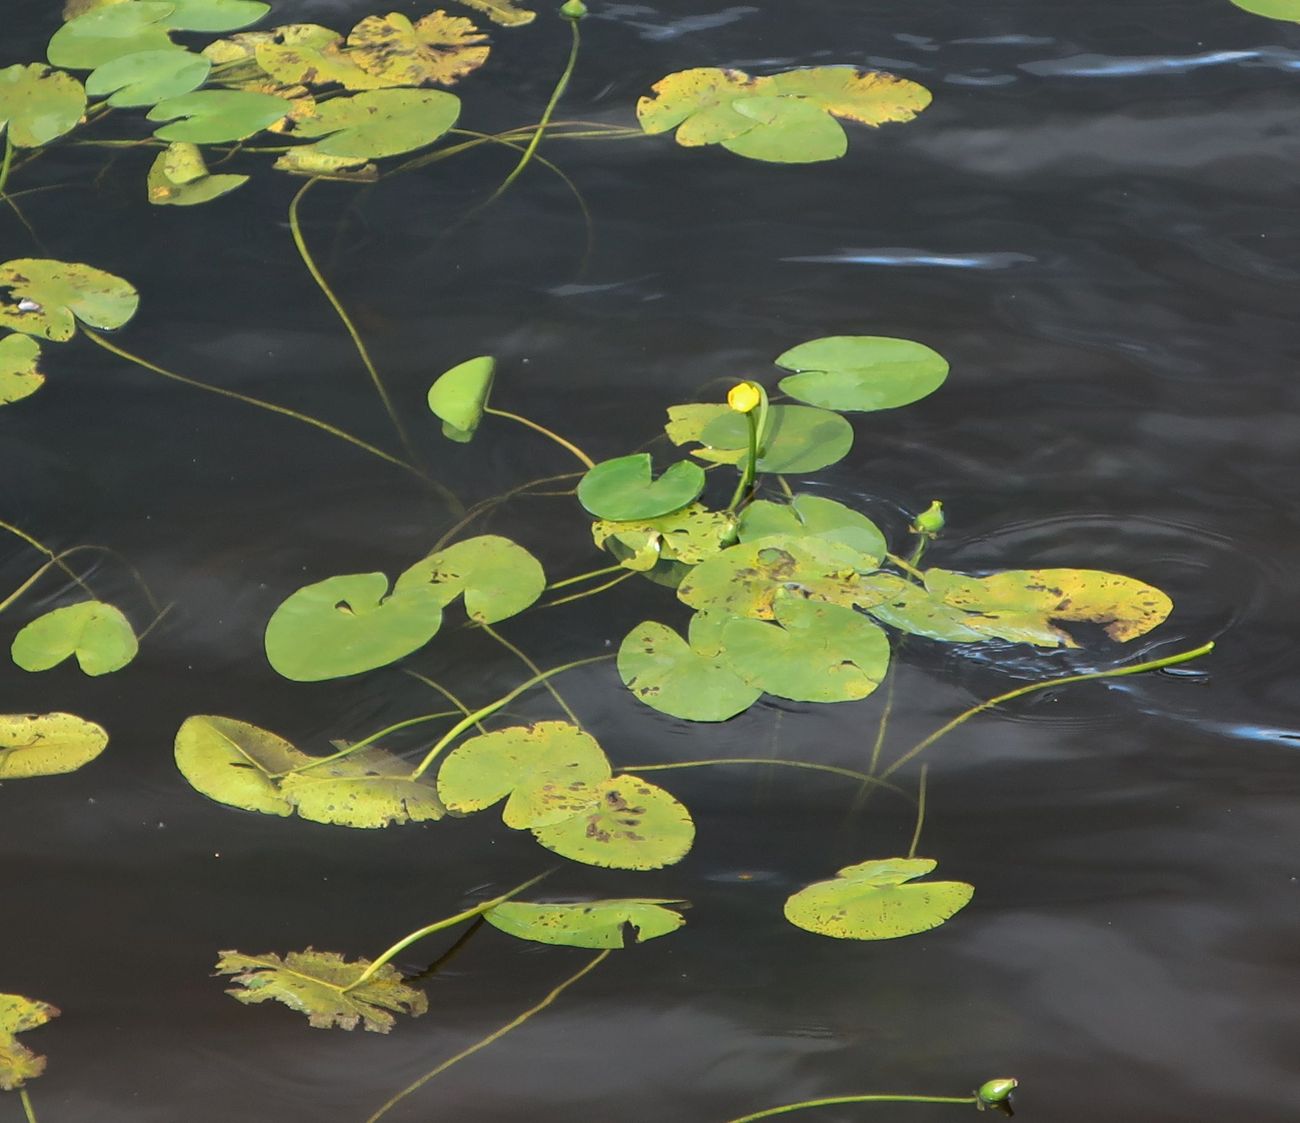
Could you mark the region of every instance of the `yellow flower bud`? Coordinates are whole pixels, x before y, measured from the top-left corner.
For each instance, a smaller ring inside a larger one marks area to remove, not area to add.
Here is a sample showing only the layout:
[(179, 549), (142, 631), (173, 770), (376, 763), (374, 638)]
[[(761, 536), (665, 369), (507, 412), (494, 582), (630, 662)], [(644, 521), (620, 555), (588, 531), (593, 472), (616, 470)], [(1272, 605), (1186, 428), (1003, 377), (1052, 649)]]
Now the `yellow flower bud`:
[(735, 411), (742, 413), (749, 413), (759, 405), (761, 400), (760, 389), (754, 383), (746, 381), (737, 384), (728, 392), (727, 401), (730, 408)]

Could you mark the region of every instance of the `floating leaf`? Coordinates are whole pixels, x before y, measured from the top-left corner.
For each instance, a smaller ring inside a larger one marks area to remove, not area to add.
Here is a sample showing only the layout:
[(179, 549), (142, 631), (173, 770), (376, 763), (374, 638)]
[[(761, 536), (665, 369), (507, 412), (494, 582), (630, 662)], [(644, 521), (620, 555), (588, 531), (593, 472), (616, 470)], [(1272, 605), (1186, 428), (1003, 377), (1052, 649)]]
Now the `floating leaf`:
[(787, 71), (764, 80), (765, 92), (802, 98), (835, 116), (869, 126), (877, 126), (884, 123), (909, 121), (930, 104), (932, 97), (929, 91), (917, 83), (884, 72), (861, 71), (849, 66), (824, 66)]
[(454, 95), (440, 91), (397, 89), (382, 89), (319, 102), (313, 113), (293, 123), (291, 134), (296, 137), (325, 138), (311, 146), (310, 151), (320, 155), (361, 159), (377, 158), (409, 152), (432, 143), (454, 125), (460, 111), (460, 100)]
[(108, 745), (108, 735), (102, 727), (66, 712), (39, 715), (27, 714), (0, 715), (0, 781), (23, 778), (69, 773), (77, 770), (100, 755)]
[(166, 20), (176, 6), (170, 1), (132, 0), (132, 2), (96, 7), (68, 21), (54, 33), (48, 44), (47, 57), (51, 65), (75, 69), (94, 69), (119, 57), (143, 51), (177, 49), (168, 36)]
[(488, 56), (487, 36), (480, 32), (470, 20), (437, 11), (412, 24), (410, 19), (399, 13), (364, 17), (353, 29), (348, 38), (349, 53), (362, 68), (391, 86), (416, 86), (433, 82), (449, 86), (482, 65)]
[(115, 329), (128, 322), (138, 308), (139, 296), (135, 289), (123, 279), (87, 265), (47, 259), (16, 259), (0, 265), (0, 325), (27, 334), (62, 342), (72, 338), (77, 319), (99, 329)]
[(518, 938), (547, 944), (589, 948), (625, 948), (629, 942), (639, 943), (669, 934), (685, 925), (685, 918), (677, 911), (663, 906), (684, 904), (681, 900), (629, 898), (560, 904), (507, 901), (487, 911), (483, 917), (496, 928)]
[(164, 21), (167, 26), (177, 30), (200, 32), (225, 32), (247, 27), (261, 19), (271, 10), (271, 5), (260, 0), (168, 0), (175, 9)]
[(624, 521), (598, 520), (592, 524), (592, 532), (595, 545), (613, 552), (624, 567), (640, 572), (650, 570), (662, 560), (676, 560), (690, 567), (717, 553), (726, 546), (735, 534), (735, 519), (725, 512), (712, 511), (699, 504), (692, 504), (679, 511), (653, 519)]
[(94, 9), (127, 2), (132, 2), (132, 0), (65, 0), (62, 12), (63, 19), (67, 21)]
[[(617, 663), (620, 676), (627, 687), (640, 701), (661, 712), (692, 721), (723, 722), (750, 707), (763, 691), (746, 683), (717, 653), (698, 650), (665, 625), (647, 620), (630, 631), (620, 646)], [(696, 640), (698, 614), (691, 621), (691, 639)]]
[(34, 672), (48, 670), (74, 655), (83, 672), (91, 676), (98, 676), (118, 670), (130, 663), (138, 651), (138, 642), (129, 622), (119, 609), (109, 604), (92, 600), (55, 609), (30, 622), (21, 629), (13, 641), (11, 652), (14, 662), (23, 669)]
[(246, 722), (215, 715), (195, 715), (186, 719), (176, 734), (174, 750), (177, 766), (187, 782), (200, 793), (218, 802), (246, 810), (281, 816), (293, 815), (294, 802), (280, 792), (278, 776), (310, 763), (313, 758), (277, 735)]
[(757, 96), (737, 99), (731, 107), (740, 115), (759, 125), (739, 135), (720, 141), (723, 147), (737, 155), (766, 162), (800, 164), (837, 159), (847, 152), (848, 139), (841, 125), (831, 116), (810, 102), (799, 98), (775, 96)]
[(173, 142), (157, 158), (151, 168), (147, 182), (148, 201), (154, 205), (187, 206), (205, 203), (233, 191), (249, 180), (250, 176), (237, 174), (209, 174), (200, 147), (184, 142)]
[(753, 502), (743, 511), (738, 528), (739, 541), (747, 542), (774, 535), (818, 537), (845, 545), (879, 564), (887, 552), (887, 543), (883, 534), (869, 518), (838, 502), (811, 494), (803, 493), (794, 496), (789, 505), (762, 500)]
[(1052, 626), (1049, 621), (1078, 621), (1103, 625), (1109, 638), (1125, 643), (1152, 630), (1169, 616), (1174, 604), (1164, 592), (1133, 578), (1101, 571), (1069, 569), (1045, 569), (1002, 572), (979, 578), (935, 568), (926, 572), (926, 587), (947, 604), (974, 614), (967, 623), (985, 634), (1048, 646), (1078, 646), (1068, 633)]
[(774, 536), (732, 547), (696, 566), (678, 589), (679, 599), (696, 609), (731, 616), (774, 619), (773, 602), (779, 593), (795, 594), (809, 599), (848, 606), (868, 607), (882, 597), (863, 580), (876, 569), (873, 560), (842, 544), (813, 537), (798, 538)]
[(593, 797), (590, 808), (558, 823), (534, 829), (535, 838), (543, 846), (571, 860), (602, 867), (643, 870), (661, 868), (678, 862), (689, 851), (694, 839), (694, 825), (687, 809), (666, 791), (638, 777), (625, 775), (604, 781), (590, 789)]
[(637, 116), (643, 130), (648, 134), (658, 134), (677, 128), (677, 144), (690, 147), (716, 143), (739, 136), (755, 127), (757, 121), (736, 111), (733, 102), (759, 94), (759, 82), (740, 71), (715, 68), (696, 68), (675, 73), (663, 78), (652, 87), (652, 96), (642, 97), (637, 104)]
[(776, 624), (750, 619), (732, 619), (725, 624), (722, 634), (726, 664), (750, 686), (785, 699), (810, 702), (836, 702), (862, 699), (874, 691), (883, 679), (889, 663), (890, 649), (885, 632), (851, 608), (805, 600), (797, 597), (778, 597), (774, 604)]
[(679, 510), (694, 501), (704, 489), (705, 475), (698, 465), (683, 460), (672, 465), (657, 479), (652, 479), (652, 461), (649, 453), (638, 453), (601, 462), (587, 472), (578, 485), (577, 496), (583, 507), (595, 517), (617, 521), (652, 519)]
[(491, 391), (495, 372), (495, 359), (490, 356), (481, 356), (458, 364), (437, 378), (429, 389), (427, 399), (429, 408), (443, 423), (443, 432), (448, 438), (461, 443), (468, 443), (475, 434)]
[(571, 817), (593, 804), (592, 787), (611, 777), (610, 765), (598, 742), (575, 726), (563, 721), (544, 721), (532, 725), (507, 728), (471, 738), (457, 747), (446, 759), (438, 772), (438, 794), (449, 811), (469, 813), (482, 810), (509, 796), (501, 818), (512, 829), (542, 827)]
[[(728, 405), (714, 403), (694, 403), (667, 407), (668, 420), (665, 426), (665, 433), (675, 445), (701, 442), (703, 432), (710, 423), (732, 412)], [(745, 452), (741, 449), (741, 456)]]
[[(776, 405), (770, 408), (767, 432), (757, 464), (759, 473), (796, 474), (815, 472), (842, 459), (852, 447), (854, 436), (852, 426), (837, 413), (807, 406)], [(729, 410), (705, 427), (700, 438), (708, 448), (708, 453), (697, 452), (702, 458), (739, 464), (747, 455), (748, 424), (742, 414)], [(720, 456), (717, 450), (730, 450)]]
[(229, 975), (237, 986), (226, 992), (246, 1005), (275, 1000), (307, 1016), (312, 1028), (328, 1029), (336, 1026), (350, 1031), (360, 1023), (366, 1031), (388, 1033), (396, 1023), (389, 1011), (417, 1017), (427, 1012), (427, 998), (423, 992), (404, 983), (399, 972), (387, 963), (361, 986), (352, 987), (370, 965), (369, 960), (346, 961), (339, 953), (310, 949), (287, 953), (283, 959), (273, 953), (253, 957), (236, 951), (222, 951), (214, 972), (218, 975)]
[(34, 394), (44, 383), (45, 377), (39, 368), (41, 347), (36, 340), (21, 334), (12, 334), (0, 339), (0, 406), (13, 403)]
[(535, 603), (546, 587), (546, 577), (541, 565), (530, 552), (508, 539), (494, 535), (483, 535), (458, 542), (421, 560), (400, 575), (394, 588), (394, 598), (418, 590), (429, 590), (444, 606), (463, 594), (466, 613), (471, 619), (481, 623), (491, 624), (518, 614)]
[(310, 821), (362, 829), (376, 829), (409, 822), (435, 821), (443, 817), (445, 810), (432, 784), (411, 776), (412, 765), (382, 750), (368, 747), (339, 760), (287, 775), (279, 783), (279, 791), (292, 802), (299, 816)]
[(150, 121), (172, 121), (156, 130), (154, 135), (162, 140), (191, 142), (198, 144), (243, 140), (284, 119), (288, 112), (285, 101), (273, 95), (243, 90), (199, 90), (159, 102), (146, 114)]
[[(382, 88), (390, 84), (362, 69), (351, 52), (345, 50), (343, 37), (328, 28), (312, 24), (296, 24), (279, 27), (270, 32), (245, 33), (225, 42), (243, 49), (251, 49), (259, 68), (286, 86), (338, 84), (349, 90), (370, 90)], [(231, 47), (219, 47), (225, 53), (230, 53)]]
[(987, 633), (976, 630), (969, 614), (944, 603), (924, 588), (894, 574), (882, 573), (868, 579), (869, 585), (880, 594), (880, 599), (867, 609), (872, 616), (890, 626), (902, 631), (943, 642), (979, 642), (988, 638)]
[(493, 22), (504, 27), (517, 27), (529, 24), (535, 19), (537, 13), (519, 6), (516, 0), (460, 0), (460, 2), (486, 15)]
[(17, 1039), (15, 1035), (44, 1025), (61, 1012), (50, 1004), (14, 994), (0, 994), (0, 1090), (12, 1091), (22, 1087), (26, 1081), (40, 1076), (46, 1068), (46, 1058), (36, 1054)]
[(108, 95), (108, 104), (117, 108), (151, 106), (162, 100), (194, 91), (206, 81), (212, 64), (205, 56), (173, 48), (165, 50), (144, 51), (118, 57), (97, 68), (87, 79), (85, 91), (96, 98)]
[(813, 340), (787, 350), (774, 361), (780, 367), (797, 372), (780, 380), (780, 389), (801, 401), (835, 410), (870, 411), (894, 408), (915, 402), (935, 391), (946, 379), (949, 369), (948, 361), (929, 347), (909, 340), (875, 336), (835, 336)]
[(859, 863), (839, 870), (834, 880), (815, 883), (790, 896), (785, 905), (785, 916), (793, 925), (815, 933), (842, 939), (876, 940), (896, 938), (920, 933), (941, 925), (969, 903), (975, 888), (964, 882), (927, 882), (904, 884), (933, 871), (938, 863), (930, 858), (893, 858)]
[(1234, 5), (1250, 13), (1272, 19), (1296, 22), (1300, 22), (1300, 0), (1230, 0)]
[(72, 75), (37, 64), (10, 66), (0, 70), (0, 133), (7, 132), (9, 142), (16, 148), (35, 148), (49, 143), (73, 130), (80, 121), (86, 106), (86, 92), (81, 83)]
[(291, 594), (275, 611), (265, 629), (265, 650), (272, 667), (284, 677), (297, 681), (316, 681), (344, 677), (381, 667), (407, 656), (427, 643), (439, 631), (445, 597), (440, 590), (413, 581), (389, 594), (389, 579), (382, 573), (339, 575), (306, 586)]

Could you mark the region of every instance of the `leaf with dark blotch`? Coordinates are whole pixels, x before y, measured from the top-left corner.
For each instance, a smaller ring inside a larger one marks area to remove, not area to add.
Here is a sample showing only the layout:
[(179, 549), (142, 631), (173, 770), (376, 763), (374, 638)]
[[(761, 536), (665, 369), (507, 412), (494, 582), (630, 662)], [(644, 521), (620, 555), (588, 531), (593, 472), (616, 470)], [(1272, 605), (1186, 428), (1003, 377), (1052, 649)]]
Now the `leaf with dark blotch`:
[(687, 565), (695, 565), (721, 551), (734, 538), (735, 518), (723, 511), (712, 511), (700, 504), (692, 504), (680, 510), (654, 519), (613, 521), (601, 519), (593, 522), (592, 533), (596, 546), (614, 552), (613, 544), (623, 548), (614, 554), (624, 567), (639, 572), (648, 571), (662, 560), (675, 560)]
[(686, 924), (680, 912), (664, 906), (686, 904), (681, 900), (628, 898), (557, 904), (507, 901), (484, 913), (484, 919), (500, 930), (518, 938), (547, 944), (589, 948), (624, 948), (629, 941), (639, 943), (669, 934)]
[(492, 624), (518, 614), (535, 603), (546, 587), (546, 577), (541, 565), (529, 551), (510, 540), (496, 535), (481, 535), (455, 543), (417, 562), (399, 576), (394, 589), (394, 598), (424, 591), (445, 605), (463, 595), (466, 614), (476, 622)]
[[(675, 631), (656, 621), (645, 621), (631, 630), (624, 639), (618, 653), (618, 671), (624, 683), (634, 696), (653, 709), (687, 720), (705, 722), (725, 721), (750, 707), (762, 693), (760, 689), (744, 681), (717, 652), (706, 652), (683, 640)], [(701, 614), (696, 613), (691, 622), (691, 636), (694, 641)]]
[(63, 342), (73, 338), (77, 319), (97, 329), (111, 330), (123, 326), (135, 314), (140, 296), (129, 283), (119, 277), (88, 265), (48, 259), (23, 258), (0, 264), (0, 325), (21, 333)]
[(40, 369), (41, 347), (36, 340), (28, 336), (16, 333), (0, 338), (0, 407), (28, 397), (38, 391), (45, 383), (45, 376)]
[(40, 147), (72, 131), (80, 121), (86, 106), (86, 92), (81, 83), (72, 75), (37, 64), (11, 66), (0, 70), (0, 134), (7, 133), (8, 140), (14, 147), (24, 149)]
[(97, 6), (69, 20), (53, 34), (47, 48), (47, 58), (54, 66), (75, 69), (94, 69), (119, 57), (143, 51), (178, 49), (168, 35), (166, 19), (176, 8), (171, 1), (132, 0), (128, 3)]
[(535, 12), (519, 6), (516, 0), (458, 0), (463, 4), (485, 14), (492, 22), (505, 27), (519, 27), (532, 23), (536, 16)]
[(46, 1058), (35, 1053), (17, 1039), (17, 1034), (39, 1027), (60, 1014), (59, 1010), (50, 1004), (15, 994), (0, 994), (0, 1090), (11, 1091), (22, 1087), (26, 1081), (41, 1076), (46, 1066)]
[(101, 726), (66, 712), (42, 714), (0, 714), (0, 781), (69, 773), (77, 770), (98, 757), (106, 747), (110, 738)]
[(414, 23), (404, 15), (394, 12), (384, 16), (372, 15), (361, 20), (348, 35), (349, 53), (362, 68), (389, 86), (417, 86), (429, 83), (451, 85), (483, 65), (490, 53), (487, 38), (470, 20), (436, 11)]

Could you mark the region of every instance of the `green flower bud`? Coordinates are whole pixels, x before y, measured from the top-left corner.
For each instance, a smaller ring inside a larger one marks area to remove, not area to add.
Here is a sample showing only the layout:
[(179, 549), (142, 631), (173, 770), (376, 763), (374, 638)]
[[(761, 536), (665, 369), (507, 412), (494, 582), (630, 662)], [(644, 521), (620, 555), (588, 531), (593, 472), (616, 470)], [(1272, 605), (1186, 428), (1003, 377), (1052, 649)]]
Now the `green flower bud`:
[(576, 21), (581, 19), (588, 14), (588, 9), (583, 0), (566, 0), (559, 10), (560, 15), (564, 18)]
[(1008, 1102), (1012, 1092), (1018, 1086), (1018, 1081), (1013, 1078), (996, 1078), (985, 1082), (976, 1090), (977, 1105), (982, 1110), (989, 1108), (1004, 1108), (1008, 1106)]
[(945, 527), (945, 519), (941, 501), (933, 500), (928, 508), (916, 517), (911, 528), (913, 533), (922, 534), (930, 538), (937, 536)]

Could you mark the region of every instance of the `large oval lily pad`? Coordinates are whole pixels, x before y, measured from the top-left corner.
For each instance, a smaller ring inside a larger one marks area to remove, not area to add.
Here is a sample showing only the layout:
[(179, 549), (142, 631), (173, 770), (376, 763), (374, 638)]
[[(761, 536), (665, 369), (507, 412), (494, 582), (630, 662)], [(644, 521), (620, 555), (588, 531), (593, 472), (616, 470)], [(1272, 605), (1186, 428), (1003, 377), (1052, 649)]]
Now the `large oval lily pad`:
[(914, 402), (935, 391), (946, 379), (950, 367), (943, 357), (925, 345), (904, 339), (875, 336), (835, 336), (809, 341), (788, 350), (775, 360), (777, 366), (796, 372), (780, 380), (781, 389), (800, 401), (834, 410), (871, 411), (895, 408)]
[(243, 140), (285, 119), (290, 111), (289, 103), (274, 95), (246, 90), (217, 90), (205, 89), (162, 100), (146, 114), (150, 121), (172, 121), (156, 130), (154, 136), (167, 141), (183, 141), (198, 144)]
[(450, 439), (462, 443), (468, 443), (474, 435), (480, 423), (493, 383), (496, 363), (492, 356), (480, 356), (458, 364), (437, 378), (428, 391), (427, 400), (429, 408), (443, 423), (443, 434)]
[(15, 994), (0, 994), (0, 1091), (12, 1091), (22, 1087), (26, 1081), (40, 1076), (46, 1068), (46, 1058), (35, 1053), (17, 1039), (17, 1034), (39, 1027), (61, 1014), (57, 1008), (47, 1003)]
[(74, 772), (99, 756), (107, 746), (109, 738), (104, 729), (98, 725), (66, 712), (43, 714), (14, 714), (0, 715), (0, 781)]
[(0, 406), (13, 403), (34, 394), (45, 383), (45, 377), (39, 367), (41, 352), (40, 344), (31, 337), (16, 333), (0, 338)]
[(616, 521), (652, 519), (681, 509), (694, 501), (704, 489), (705, 477), (701, 467), (687, 461), (680, 461), (672, 465), (657, 479), (652, 479), (652, 461), (649, 453), (638, 453), (601, 462), (587, 472), (578, 485), (577, 494), (580, 503), (589, 513), (599, 518)]
[(396, 582), (394, 596), (403, 596), (414, 590), (429, 590), (443, 604), (449, 604), (459, 595), (463, 595), (466, 614), (476, 622), (492, 624), (518, 614), (535, 603), (546, 587), (546, 576), (539, 562), (530, 552), (508, 539), (495, 535), (482, 535), (458, 542), (421, 560), (403, 572)]
[(808, 493), (794, 495), (790, 503), (784, 504), (763, 500), (756, 501), (747, 506), (743, 512), (737, 529), (740, 542), (748, 542), (774, 535), (818, 537), (847, 546), (878, 564), (887, 554), (887, 542), (879, 528), (867, 517), (836, 501)]
[[(813, 407), (778, 405), (770, 409), (766, 437), (756, 466), (760, 473), (797, 474), (816, 472), (842, 459), (852, 447), (854, 436), (852, 426), (837, 413)], [(734, 450), (743, 452), (748, 443), (748, 425), (743, 415), (730, 410), (707, 425), (701, 435), (701, 441), (712, 449)], [(727, 455), (728, 462), (738, 462)]]
[(91, 676), (98, 676), (118, 670), (130, 663), (139, 650), (137, 638), (124, 614), (114, 606), (100, 601), (85, 601), (52, 610), (25, 625), (13, 640), (11, 651), (14, 662), (22, 669), (35, 672), (47, 670), (74, 656), (83, 672)]
[(87, 265), (48, 259), (25, 259), (10, 260), (0, 266), (0, 326), (19, 332), (61, 342), (73, 338), (77, 319), (98, 329), (112, 330), (122, 326), (134, 315), (139, 303), (138, 292), (122, 278)]
[(176, 49), (140, 52), (120, 56), (97, 68), (86, 81), (86, 92), (95, 97), (108, 95), (108, 104), (116, 108), (152, 106), (160, 101), (196, 90), (206, 80), (212, 63), (202, 55)]
[(626, 947), (630, 932), (633, 942), (639, 943), (669, 934), (686, 924), (680, 912), (664, 906), (683, 904), (680, 900), (628, 898), (557, 904), (507, 901), (487, 911), (483, 917), (496, 928), (518, 938), (547, 944), (597, 949)]
[(133, 0), (129, 2), (95, 8), (68, 21), (54, 33), (47, 47), (48, 61), (55, 66), (76, 69), (94, 69), (119, 57), (143, 51), (165, 50), (175, 47), (167, 33), (167, 19), (175, 10), (175, 3), (150, 0)]
[(312, 113), (291, 122), (293, 137), (321, 138), (307, 150), (313, 154), (357, 160), (386, 157), (409, 152), (428, 145), (443, 135), (455, 124), (460, 112), (460, 101), (455, 95), (441, 91), (400, 89), (381, 89), (318, 102)]
[(0, 133), (7, 133), (8, 139), (16, 148), (34, 148), (42, 146), (68, 133), (79, 123), (86, 106), (86, 92), (81, 83), (72, 75), (37, 64), (10, 66), (0, 70)]
[(933, 871), (938, 863), (928, 858), (892, 858), (864, 862), (840, 869), (834, 880), (815, 883), (792, 895), (785, 904), (785, 917), (793, 924), (813, 933), (844, 939), (873, 940), (890, 939), (916, 934), (939, 926), (969, 903), (975, 888), (961, 881), (907, 883)]
[[(654, 709), (686, 720), (706, 722), (724, 721), (749, 708), (761, 694), (761, 690), (743, 680), (717, 653), (708, 654), (698, 651), (667, 626), (653, 621), (645, 621), (630, 631), (620, 646), (617, 663), (620, 677), (635, 697)], [(693, 633), (699, 614), (691, 620)]]
[(392, 86), (416, 86), (428, 83), (451, 85), (484, 64), (489, 54), (487, 38), (470, 20), (436, 11), (414, 23), (406, 16), (396, 12), (383, 16), (369, 16), (361, 20), (348, 35), (349, 53), (363, 69)]

